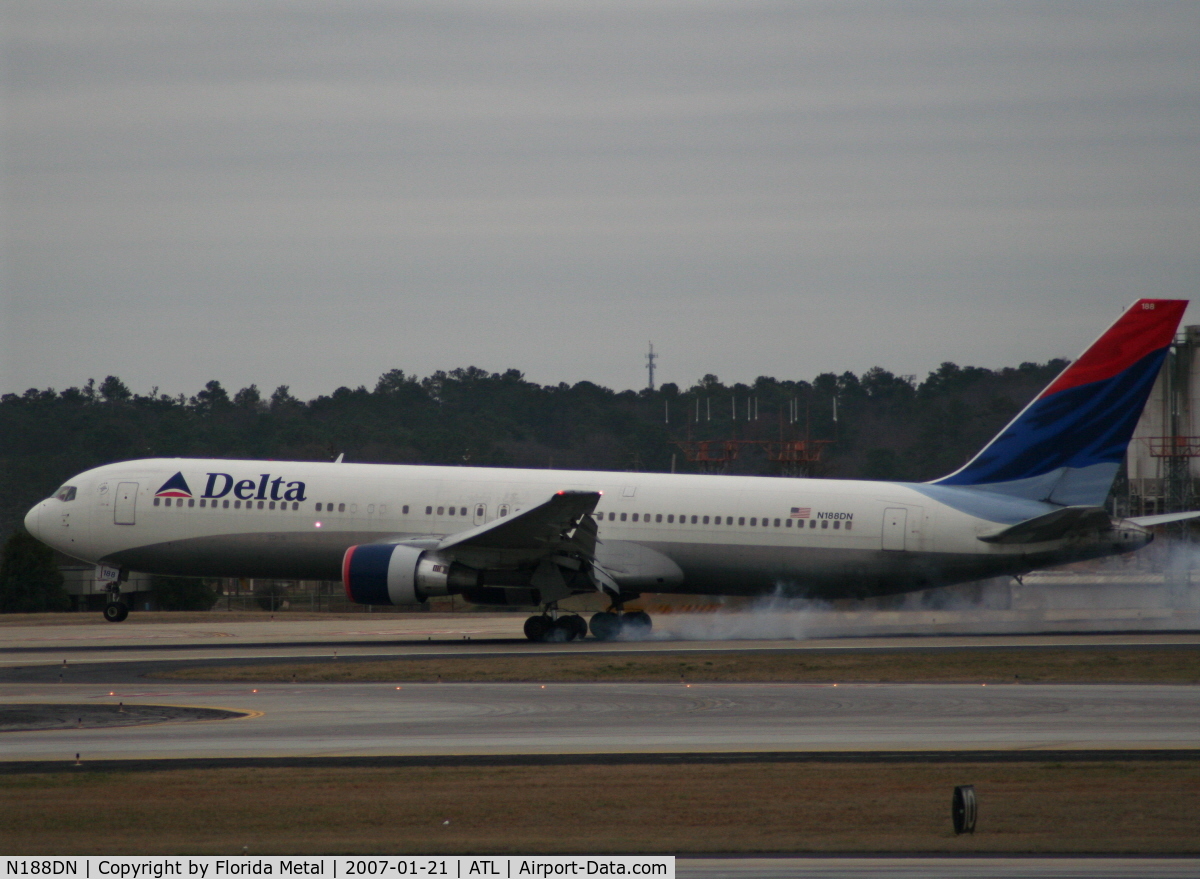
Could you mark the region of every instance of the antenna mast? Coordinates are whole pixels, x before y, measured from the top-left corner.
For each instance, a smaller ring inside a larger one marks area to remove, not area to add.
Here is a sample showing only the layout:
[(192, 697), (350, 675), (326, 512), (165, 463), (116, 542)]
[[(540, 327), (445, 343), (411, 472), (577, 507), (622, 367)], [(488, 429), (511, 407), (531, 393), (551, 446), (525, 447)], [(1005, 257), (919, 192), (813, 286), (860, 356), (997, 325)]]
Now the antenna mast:
[(652, 341), (649, 345), (649, 352), (647, 356), (647, 366), (649, 378), (649, 389), (652, 393), (655, 389), (654, 371), (655, 373), (655, 360), (660, 356), (654, 353)]

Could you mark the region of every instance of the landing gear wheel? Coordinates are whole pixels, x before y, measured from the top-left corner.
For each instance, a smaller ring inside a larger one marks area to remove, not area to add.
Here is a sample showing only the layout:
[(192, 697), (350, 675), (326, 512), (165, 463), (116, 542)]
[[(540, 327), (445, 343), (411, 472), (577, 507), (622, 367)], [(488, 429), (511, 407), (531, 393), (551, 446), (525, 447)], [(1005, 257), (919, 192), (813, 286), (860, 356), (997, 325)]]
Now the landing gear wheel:
[(541, 642), (546, 640), (549, 633), (554, 626), (554, 622), (547, 616), (543, 615), (530, 616), (525, 622), (524, 627), (524, 633), (528, 640), (536, 642)]
[(579, 640), (584, 640), (588, 633), (588, 624), (580, 615), (572, 615), (564, 618), (569, 621), (574, 630), (573, 638)]
[(591, 632), (597, 640), (614, 640), (621, 633), (621, 620), (617, 613), (607, 612), (597, 612), (592, 617), (590, 623)]
[(553, 628), (548, 639), (557, 642), (565, 642), (573, 640), (577, 637), (577, 628), (570, 616), (563, 616), (554, 621)]
[(129, 607), (123, 602), (118, 601), (106, 604), (103, 611), (103, 615), (106, 621), (111, 622), (122, 622), (129, 616)]
[(630, 612), (622, 614), (621, 623), (625, 633), (633, 638), (645, 638), (649, 636), (652, 630), (652, 621), (650, 615), (644, 612)]

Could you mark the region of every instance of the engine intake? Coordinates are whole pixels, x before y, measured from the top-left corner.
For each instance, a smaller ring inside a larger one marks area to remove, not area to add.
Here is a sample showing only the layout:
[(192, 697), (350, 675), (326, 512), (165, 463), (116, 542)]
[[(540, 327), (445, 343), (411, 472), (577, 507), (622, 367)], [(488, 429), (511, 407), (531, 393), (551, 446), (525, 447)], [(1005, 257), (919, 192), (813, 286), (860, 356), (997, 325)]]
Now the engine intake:
[(480, 572), (459, 563), (448, 560), (422, 549), (404, 545), (368, 544), (349, 547), (343, 558), (342, 577), (347, 598), (354, 603), (374, 605), (419, 605), (432, 596), (442, 596), (475, 588), (480, 582)]

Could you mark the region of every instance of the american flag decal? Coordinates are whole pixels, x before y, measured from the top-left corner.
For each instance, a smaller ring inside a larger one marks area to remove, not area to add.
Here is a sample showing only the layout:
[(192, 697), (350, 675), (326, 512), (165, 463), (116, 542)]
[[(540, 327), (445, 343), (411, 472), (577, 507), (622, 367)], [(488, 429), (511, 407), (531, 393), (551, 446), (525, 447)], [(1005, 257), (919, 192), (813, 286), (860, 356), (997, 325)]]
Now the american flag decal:
[(791, 510), (791, 518), (805, 519), (810, 517), (811, 513), (811, 508), (807, 507), (793, 507)]

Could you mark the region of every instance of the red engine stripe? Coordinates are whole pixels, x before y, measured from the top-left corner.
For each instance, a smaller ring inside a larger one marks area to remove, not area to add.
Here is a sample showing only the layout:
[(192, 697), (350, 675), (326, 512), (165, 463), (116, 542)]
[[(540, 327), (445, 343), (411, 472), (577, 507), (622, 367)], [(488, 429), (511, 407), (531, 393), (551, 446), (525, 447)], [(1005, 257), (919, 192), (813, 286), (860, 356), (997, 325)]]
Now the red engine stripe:
[(346, 551), (343, 558), (342, 571), (342, 576), (344, 589), (347, 599), (352, 602), (354, 601), (351, 589), (350, 580), (350, 573), (351, 559), (358, 546), (351, 546)]

